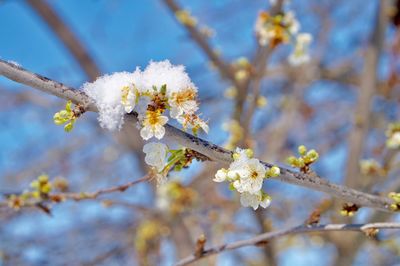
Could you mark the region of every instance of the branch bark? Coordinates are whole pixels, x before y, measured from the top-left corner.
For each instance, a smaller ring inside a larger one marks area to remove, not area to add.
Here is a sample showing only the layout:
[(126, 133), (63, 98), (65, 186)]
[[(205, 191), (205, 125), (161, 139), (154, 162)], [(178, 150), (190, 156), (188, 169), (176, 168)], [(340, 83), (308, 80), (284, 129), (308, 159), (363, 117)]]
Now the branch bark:
[[(361, 206), (374, 208), (383, 211), (390, 212), (390, 205), (393, 201), (386, 197), (382, 197), (362, 192), (343, 186), (332, 183), (327, 180), (322, 178), (315, 174), (307, 174), (294, 171), (281, 166), (281, 175), (275, 178), (284, 182), (294, 184), (327, 193), (342, 200), (351, 202)], [(0, 59), (0, 75), (4, 76), (12, 80), (38, 89), (61, 98), (72, 101), (77, 104), (81, 104), (88, 111), (97, 111), (96, 106), (84, 92), (68, 87), (58, 82), (49, 79), (40, 75), (32, 73), (20, 67)], [(166, 137), (184, 146), (194, 150), (206, 156), (211, 160), (217, 162), (228, 163), (232, 162), (232, 152), (210, 142), (194, 136), (172, 126), (167, 124), (165, 128), (166, 130)], [(137, 123), (137, 116), (133, 113), (126, 116), (128, 123)], [(263, 162), (264, 166), (271, 167), (272, 163)]]
[(224, 251), (231, 250), (247, 246), (255, 246), (266, 243), (271, 240), (285, 236), (299, 234), (304, 233), (319, 232), (340, 231), (345, 232), (349, 231), (360, 232), (368, 233), (368, 230), (379, 229), (400, 229), (400, 223), (372, 223), (368, 224), (334, 224), (318, 225), (312, 226), (302, 225), (287, 229), (262, 234), (249, 239), (237, 241), (229, 244), (225, 244), (213, 247), (205, 250), (201, 256), (192, 255), (179, 261), (175, 266), (183, 266), (201, 259), (211, 255), (220, 253)]

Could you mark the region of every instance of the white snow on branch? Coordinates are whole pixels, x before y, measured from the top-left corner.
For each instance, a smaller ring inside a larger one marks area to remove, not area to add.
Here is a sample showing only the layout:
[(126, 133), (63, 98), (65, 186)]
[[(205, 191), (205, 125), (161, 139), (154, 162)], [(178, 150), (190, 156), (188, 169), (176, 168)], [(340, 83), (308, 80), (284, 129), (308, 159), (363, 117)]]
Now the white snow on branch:
[(176, 66), (166, 60), (159, 62), (151, 62), (143, 72), (138, 68), (133, 72), (121, 72), (103, 76), (99, 78), (93, 83), (85, 83), (82, 88), (87, 95), (91, 97), (99, 110), (99, 122), (102, 127), (111, 130), (120, 129), (124, 122), (124, 114), (134, 110), (139, 113), (140, 122), (139, 124), (145, 132), (141, 135), (146, 140), (153, 137), (162, 138), (164, 134), (164, 121), (169, 120), (163, 115), (167, 110), (171, 112), (170, 116), (182, 124), (184, 128), (192, 128), (193, 132), (200, 128), (206, 128), (204, 122), (194, 113), (198, 110), (197, 101), (197, 89), (186, 72), (184, 66), (180, 65)]

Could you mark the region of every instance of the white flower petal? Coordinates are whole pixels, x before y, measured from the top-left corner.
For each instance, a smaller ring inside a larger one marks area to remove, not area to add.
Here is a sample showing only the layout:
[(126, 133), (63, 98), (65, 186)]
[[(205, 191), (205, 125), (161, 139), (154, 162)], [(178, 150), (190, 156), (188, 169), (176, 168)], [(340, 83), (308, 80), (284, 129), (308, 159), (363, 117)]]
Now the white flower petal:
[(165, 144), (157, 142), (150, 142), (152, 143), (147, 143), (143, 148), (143, 152), (146, 154), (145, 159), (146, 164), (147, 164), (154, 167), (158, 170), (158, 172), (162, 171), (165, 166), (165, 162), (167, 155), (168, 151), (168, 147)]
[(140, 134), (143, 139), (146, 140), (151, 139), (149, 138), (153, 137), (153, 133), (150, 127), (146, 126), (147, 127), (143, 127), (140, 131)]
[(154, 136), (158, 139), (162, 139), (165, 133), (165, 128), (163, 126), (157, 125), (154, 129)]
[(215, 175), (215, 179), (214, 177), (213, 181), (218, 182), (224, 182), (227, 178), (227, 170), (223, 168), (221, 169), (219, 169)]

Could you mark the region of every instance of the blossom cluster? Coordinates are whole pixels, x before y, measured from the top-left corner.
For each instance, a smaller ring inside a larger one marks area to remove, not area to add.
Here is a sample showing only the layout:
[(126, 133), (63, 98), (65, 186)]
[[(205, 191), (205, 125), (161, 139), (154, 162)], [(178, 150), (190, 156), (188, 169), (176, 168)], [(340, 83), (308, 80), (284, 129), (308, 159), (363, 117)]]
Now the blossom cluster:
[(317, 153), (314, 149), (308, 150), (304, 145), (300, 145), (298, 148), (298, 152), (300, 156), (297, 158), (294, 156), (289, 156), (287, 159), (287, 163), (291, 165), (293, 167), (299, 168), (302, 172), (306, 173), (311, 170), (310, 169), (310, 165), (314, 163), (318, 160), (319, 156), (318, 151)]
[(255, 31), (259, 40), (260, 45), (264, 46), (269, 45), (274, 48), (275, 47), (282, 43), (287, 43), (290, 41), (291, 37), (298, 33), (300, 27), (299, 23), (296, 19), (294, 13), (290, 11), (283, 14), (279, 14), (275, 16), (270, 15), (268, 12), (264, 11), (259, 13), (259, 15), (255, 25)]
[(255, 25), (255, 31), (260, 45), (264, 46), (268, 45), (273, 48), (274, 48), (281, 44), (286, 44), (291, 42), (294, 48), (288, 59), (289, 63), (295, 66), (310, 62), (309, 50), (309, 46), (312, 40), (312, 36), (308, 33), (299, 33), (300, 25), (293, 11), (289, 11), (273, 16), (266, 12), (261, 12), (259, 15)]
[(310, 61), (309, 49), (309, 45), (310, 45), (312, 41), (312, 37), (311, 34), (307, 33), (299, 33), (296, 37), (293, 51), (292, 52), (289, 56), (288, 60), (291, 65), (296, 66), (306, 63)]
[(124, 121), (124, 115), (134, 111), (138, 114), (140, 134), (143, 139), (147, 140), (153, 137), (159, 139), (163, 138), (165, 131), (164, 127), (170, 118), (175, 119), (182, 125), (185, 130), (189, 128), (196, 134), (200, 128), (208, 133), (208, 125), (196, 113), (198, 109), (197, 94), (197, 89), (188, 76), (183, 66), (174, 66), (168, 60), (159, 62), (151, 62), (143, 72), (138, 68), (133, 72), (121, 72), (103, 76), (92, 83), (84, 83), (82, 90), (90, 97), (91, 97), (99, 110), (99, 121), (101, 126), (111, 130), (120, 129)]
[(262, 191), (263, 182), (265, 178), (278, 176), (280, 174), (280, 170), (278, 167), (274, 166), (268, 169), (258, 159), (254, 158), (252, 150), (248, 149), (243, 149), (237, 148), (235, 153), (233, 155), (233, 160), (228, 169), (223, 168), (217, 171), (214, 180), (216, 182), (222, 182), (226, 181), (230, 182), (232, 188), (236, 190), (240, 193), (240, 202), (245, 208), (250, 206), (255, 210), (260, 206), (264, 208), (268, 207), (271, 202), (271, 197)]
[(53, 120), (56, 125), (61, 125), (65, 124), (63, 129), (67, 132), (69, 132), (72, 130), (77, 119), (84, 111), (83, 107), (79, 105), (76, 105), (75, 108), (72, 108), (72, 102), (68, 101), (65, 106), (65, 109), (58, 112), (53, 116)]
[(166, 181), (166, 177), (171, 170), (179, 171), (183, 168), (187, 167), (192, 163), (193, 159), (199, 160), (201, 161), (205, 160), (204, 156), (190, 149), (183, 147), (183, 148), (174, 150), (169, 148), (167, 145), (160, 142), (151, 142), (144, 145), (143, 150), (145, 154), (145, 163), (151, 167), (153, 175), (157, 178), (158, 184), (164, 184)]
[[(25, 206), (31, 206), (43, 201), (58, 202), (62, 201), (64, 199), (54, 195), (50, 194), (54, 189), (60, 191), (65, 191), (68, 187), (68, 183), (65, 179), (61, 178), (56, 178), (50, 182), (48, 175), (43, 174), (39, 176), (34, 180), (30, 184), (30, 188), (25, 190), (20, 194), (13, 194), (8, 197), (7, 201), (10, 208), (17, 210)], [(48, 208), (46, 205), (42, 204), (42, 208)]]
[(340, 215), (344, 216), (345, 217), (353, 217), (359, 209), (360, 207), (358, 205), (351, 203), (345, 203), (344, 205), (343, 203), (342, 209), (340, 211)]
[(399, 211), (400, 209), (400, 193), (392, 192), (391, 191), (388, 195), (388, 197), (392, 199), (394, 201), (390, 206), (390, 208), (394, 211)]
[(388, 128), (386, 131), (387, 140), (386, 142), (386, 146), (391, 149), (396, 149), (400, 148), (400, 122), (395, 122), (397, 123), (393, 123), (389, 124)]

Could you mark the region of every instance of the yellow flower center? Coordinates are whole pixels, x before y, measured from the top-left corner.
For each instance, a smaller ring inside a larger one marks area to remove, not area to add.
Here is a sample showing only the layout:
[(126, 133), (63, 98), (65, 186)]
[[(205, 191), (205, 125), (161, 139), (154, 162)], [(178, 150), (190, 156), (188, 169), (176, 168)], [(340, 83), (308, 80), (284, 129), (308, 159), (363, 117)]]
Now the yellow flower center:
[(175, 101), (177, 105), (180, 105), (187, 101), (192, 100), (194, 100), (196, 97), (196, 93), (193, 89), (189, 88), (188, 88), (184, 90), (184, 91), (176, 93), (173, 93), (172, 97), (173, 101)]
[(254, 170), (251, 174), (251, 178), (254, 179), (256, 179), (258, 177), (258, 173), (255, 171)]
[(154, 112), (150, 111), (147, 114), (147, 120), (150, 125), (154, 125), (158, 124), (160, 119), (159, 118), (160, 116), (158, 112)]

